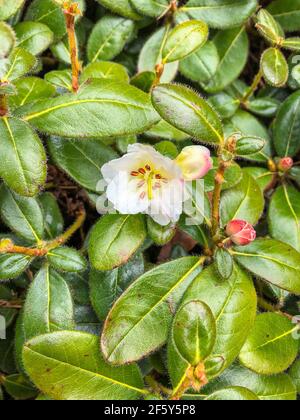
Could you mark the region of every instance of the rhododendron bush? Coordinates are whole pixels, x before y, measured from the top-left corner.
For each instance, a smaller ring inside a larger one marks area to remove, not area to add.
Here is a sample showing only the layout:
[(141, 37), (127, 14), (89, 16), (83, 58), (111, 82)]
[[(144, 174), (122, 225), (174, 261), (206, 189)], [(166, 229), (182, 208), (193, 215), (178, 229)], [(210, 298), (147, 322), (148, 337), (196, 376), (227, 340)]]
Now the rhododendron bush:
[(300, 68), (300, 0), (77, 0), (0, 0), (0, 220), (0, 399), (9, 400), (296, 400), (300, 390)]

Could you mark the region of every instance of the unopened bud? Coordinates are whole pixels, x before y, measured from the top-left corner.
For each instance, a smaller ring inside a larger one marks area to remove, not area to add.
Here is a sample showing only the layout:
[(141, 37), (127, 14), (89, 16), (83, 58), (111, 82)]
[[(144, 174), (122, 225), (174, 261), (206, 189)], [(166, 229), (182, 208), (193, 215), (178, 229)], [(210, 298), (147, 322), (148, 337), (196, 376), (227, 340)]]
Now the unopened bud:
[(293, 167), (294, 163), (293, 159), (289, 157), (287, 157), (280, 160), (278, 165), (278, 169), (283, 172), (288, 172)]
[(255, 240), (256, 238), (256, 232), (252, 225), (249, 223), (245, 221), (241, 220), (233, 220), (227, 225), (226, 232), (234, 244), (241, 246), (245, 246), (249, 244)]
[(184, 148), (175, 161), (182, 171), (184, 179), (187, 181), (190, 181), (202, 178), (213, 168), (213, 162), (211, 156), (210, 150), (203, 146), (198, 146), (189, 146)]

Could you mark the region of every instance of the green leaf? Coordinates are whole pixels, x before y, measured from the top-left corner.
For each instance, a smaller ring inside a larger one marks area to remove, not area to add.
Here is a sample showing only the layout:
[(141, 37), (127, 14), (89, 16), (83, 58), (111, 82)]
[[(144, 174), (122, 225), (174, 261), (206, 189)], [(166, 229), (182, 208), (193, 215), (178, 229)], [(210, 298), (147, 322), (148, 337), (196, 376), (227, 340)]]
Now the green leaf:
[[(82, 87), (77, 94), (66, 94), (50, 100), (42, 100), (33, 105), (21, 107), (18, 112), (24, 119), (32, 124), (37, 129), (48, 134), (71, 138), (77, 138), (81, 137), (92, 138), (122, 136), (140, 133), (148, 129), (153, 125), (158, 122), (159, 118), (152, 108), (148, 95), (134, 87), (127, 84), (120, 83), (107, 80), (95, 80), (88, 85)], [(132, 124), (127, 124), (129, 119)], [(101, 119), (97, 116), (101, 114)]]
[(90, 79), (106, 79), (124, 82), (129, 82), (129, 76), (126, 68), (118, 63), (103, 61), (98, 62), (89, 64), (83, 71), (80, 78), (81, 82), (84, 82)]
[(199, 258), (186, 257), (157, 267), (141, 276), (120, 298), (113, 307), (106, 321), (101, 340), (102, 350), (106, 359), (112, 364), (122, 364), (138, 360), (162, 346), (166, 342), (172, 319), (172, 314), (187, 287), (199, 272), (201, 268)]
[(106, 15), (95, 25), (88, 41), (87, 50), (88, 58), (90, 62), (94, 62), (102, 60), (111, 60), (121, 53), (126, 44), (133, 36), (135, 29), (135, 24), (132, 20), (110, 15)]
[(284, 185), (277, 189), (272, 198), (270, 205), (268, 214), (270, 233), (273, 238), (292, 246), (300, 253), (300, 194), (298, 190), (292, 186)]
[(16, 400), (25, 400), (35, 398), (38, 393), (37, 389), (35, 389), (32, 385), (23, 375), (19, 374), (13, 374), (15, 375), (10, 375), (5, 378), (3, 385), (7, 393)]
[(285, 39), (282, 44), (282, 47), (288, 50), (293, 51), (299, 51), (300, 49), (300, 37), (290, 37), (286, 39)]
[[(17, 310), (13, 308), (5, 307), (0, 307), (0, 316), (4, 317), (5, 321), (5, 325), (7, 329), (13, 322), (17, 313)], [(7, 302), (14, 300), (14, 295), (12, 291), (7, 287), (1, 284), (0, 285), (0, 301), (9, 301)]]
[(216, 46), (220, 60), (215, 74), (207, 83), (203, 84), (205, 90), (210, 93), (218, 93), (228, 86), (236, 79), (237, 79), (244, 68), (248, 58), (249, 42), (247, 34), (244, 27), (224, 31), (220, 31), (213, 40)]
[(252, 392), (249, 389), (241, 387), (232, 387), (226, 389), (220, 390), (218, 391), (206, 398), (207, 401), (250, 401), (259, 400), (259, 398)]
[(25, 367), (31, 379), (40, 390), (50, 397), (56, 400), (131, 400), (139, 398), (147, 392), (143, 390), (143, 383), (140, 371), (136, 365), (126, 366), (117, 368), (106, 365), (99, 351), (99, 345), (97, 336), (79, 332), (69, 332), (65, 331), (45, 335), (35, 338), (25, 345), (23, 355)]
[[(152, 34), (143, 46), (142, 50), (141, 50), (138, 62), (138, 73), (148, 71), (154, 72), (156, 65), (161, 63), (162, 59), (162, 52), (167, 39), (169, 34), (169, 29), (162, 28)], [(176, 62), (166, 64), (163, 74), (161, 78), (161, 83), (167, 83), (172, 81), (175, 77), (177, 73), (179, 64)]]
[(260, 400), (266, 401), (275, 400), (290, 400), (296, 401), (296, 392), (294, 384), (287, 374), (281, 374), (269, 376), (258, 374), (238, 365), (234, 365), (234, 366), (225, 371), (217, 380), (210, 383), (204, 390), (205, 393), (214, 391), (224, 387), (239, 386), (246, 387), (256, 394)]
[(60, 70), (52, 71), (46, 74), (45, 76), (45, 80), (56, 88), (61, 88), (67, 91), (73, 92), (72, 91), (72, 75), (71, 71), (68, 69), (66, 70)]
[(32, 258), (25, 255), (19, 254), (7, 254), (5, 255), (0, 255), (0, 280), (7, 280), (16, 278), (29, 267), (30, 263), (32, 262)]
[(256, 167), (248, 167), (243, 169), (243, 171), (255, 179), (255, 180), (262, 190), (263, 192), (272, 181), (273, 177), (274, 174), (268, 170), (264, 168)]
[(15, 232), (20, 236), (33, 242), (38, 242), (42, 239), (44, 231), (44, 223), (42, 210), (37, 200), (33, 198), (28, 198), (22, 197), (10, 191), (9, 189), (2, 185), (0, 189), (0, 212), (2, 220)]
[(20, 9), (24, 2), (24, 0), (8, 0), (10, 1), (4, 0), (0, 0), (0, 20), (6, 20), (15, 14), (16, 14), (19, 9)]
[[(65, 17), (64, 16), (61, 5), (60, 5), (54, 0), (34, 0), (29, 6), (26, 13), (25, 20), (28, 21), (42, 23), (49, 27), (54, 34), (56, 40), (61, 39), (65, 35), (66, 31)], [(84, 9), (84, 0), (78, 0), (77, 2), (82, 12)]]
[(84, 257), (76, 250), (72, 248), (66, 247), (60, 247), (55, 249), (48, 252), (47, 257), (50, 265), (59, 271), (68, 272), (77, 272), (84, 271), (87, 267), (87, 263)]
[(267, 83), (272, 86), (279, 87), (283, 87), (287, 82), (289, 75), (289, 71), (288, 64), (283, 54), (279, 49), (275, 48), (270, 48), (263, 53), (261, 60), (261, 64), (260, 64), (263, 75)]
[(217, 332), (216, 344), (213, 351), (213, 356), (223, 358), (225, 362), (222, 371), (232, 364), (242, 348), (253, 325), (256, 315), (257, 303), (256, 292), (251, 278), (235, 264), (232, 275), (227, 281), (220, 279), (216, 268), (213, 264), (202, 272), (194, 281), (187, 291), (183, 299), (183, 304), (191, 300), (200, 300), (207, 304), (211, 309), (216, 320)]
[[(234, 163), (227, 168), (226, 167), (225, 175), (225, 179), (221, 189), (225, 190), (230, 189), (234, 187), (241, 182), (243, 177), (243, 173), (241, 167), (236, 163)], [(205, 190), (206, 192), (210, 192), (214, 190), (215, 184), (215, 177), (217, 173), (219, 163), (217, 158), (213, 157), (213, 167), (204, 178)]]
[(154, 126), (149, 130), (145, 133), (146, 136), (154, 139), (161, 138), (167, 140), (180, 142), (189, 139), (189, 135), (188, 135), (177, 129), (162, 119), (158, 124)]
[(136, 254), (127, 264), (112, 271), (106, 272), (102, 272), (94, 270), (91, 270), (89, 278), (90, 294), (92, 305), (98, 317), (101, 321), (105, 320), (110, 310), (114, 303), (129, 286), (135, 280), (144, 273), (144, 260), (142, 254)]
[(89, 255), (91, 263), (96, 269), (105, 271), (110, 270), (125, 264), (143, 243), (146, 238), (146, 231), (144, 217), (141, 215), (127, 215), (109, 214), (102, 217), (93, 229), (90, 240)]
[(265, 140), (266, 144), (263, 150), (257, 154), (248, 156), (246, 158), (252, 161), (263, 162), (267, 162), (271, 156), (272, 153), (271, 148), (270, 136), (264, 125), (255, 117), (249, 113), (242, 110), (238, 110), (234, 116), (232, 117), (230, 121), (226, 123), (224, 128), (226, 136), (227, 137), (231, 136), (234, 133), (241, 133), (242, 136), (250, 136), (259, 137)]
[(29, 289), (26, 299), (22, 320), (22, 324), (25, 340), (28, 340), (39, 335), (60, 330), (71, 330), (74, 328), (73, 311), (73, 303), (69, 288), (64, 279), (46, 264), (38, 273), (34, 279)]
[(284, 32), (280, 25), (268, 11), (264, 9), (260, 9), (256, 17), (256, 27), (263, 37), (270, 43), (274, 46), (282, 40), (285, 36)]
[(292, 379), (295, 385), (296, 385), (298, 395), (300, 392), (300, 360), (299, 360), (295, 362), (289, 371), (289, 375)]
[(245, 22), (255, 11), (257, 7), (257, 0), (218, 0), (216, 5), (216, 0), (189, 0), (181, 10), (189, 14), (193, 19), (203, 19), (210, 27), (223, 29), (238, 26)]
[(145, 93), (149, 93), (150, 92), (156, 78), (156, 74), (152, 71), (144, 71), (139, 73), (138, 73), (134, 76), (131, 79), (130, 84), (145, 92)]
[(154, 242), (156, 245), (161, 246), (165, 245), (171, 241), (175, 235), (176, 231), (176, 226), (174, 225), (162, 226), (158, 224), (150, 217), (148, 217), (147, 220), (147, 225), (148, 233), (150, 237)]
[(296, 31), (300, 30), (300, 0), (275, 0), (269, 5), (268, 9), (274, 17), (282, 26), (286, 31)]
[(238, 139), (236, 147), (236, 154), (239, 156), (245, 156), (252, 155), (258, 153), (264, 149), (266, 141), (262, 139), (262, 138), (250, 136), (246, 136)]
[(221, 203), (220, 207), (222, 227), (226, 226), (231, 220), (243, 220), (248, 221), (251, 225), (256, 225), (262, 215), (264, 208), (264, 197), (260, 187), (257, 183), (251, 176), (244, 172), (243, 178), (237, 186), (224, 192), (221, 198)]
[[(16, 42), (15, 35), (14, 31), (13, 30), (9, 25), (4, 22), (0, 22), (0, 35), (1, 39), (0, 54), (0, 60), (4, 59), (9, 56), (14, 47)], [(0, 14), (1, 12), (1, 5), (0, 7)]]
[(239, 247), (235, 248), (234, 255), (238, 262), (255, 275), (283, 289), (295, 294), (300, 294), (300, 254), (290, 246), (278, 241), (269, 239), (260, 239), (245, 247)]
[(223, 279), (227, 280), (232, 276), (234, 265), (233, 259), (231, 255), (226, 249), (221, 248), (219, 249), (218, 249), (215, 256), (216, 264), (217, 269), (220, 275)]
[(212, 41), (208, 41), (204, 46), (199, 49), (190, 56), (180, 61), (179, 69), (182, 74), (187, 78), (195, 82), (201, 83), (209, 81), (215, 74), (217, 70), (219, 63), (219, 56), (218, 51), (216, 45)]
[(139, 20), (142, 18), (141, 17), (135, 10), (132, 6), (130, 0), (114, 0), (112, 3), (111, 0), (97, 0), (100, 4), (112, 11), (114, 13), (125, 17), (131, 19), (135, 20)]
[(190, 21), (184, 22), (178, 25), (169, 33), (165, 44), (163, 49), (162, 56), (163, 62), (166, 63), (174, 62), (180, 60), (181, 60), (190, 55), (202, 46), (204, 45), (208, 38), (209, 31), (207, 24), (201, 21), (192, 20)]
[(5, 66), (4, 67), (4, 71), (0, 68), (0, 78), (5, 81), (9, 81), (11, 82), (31, 72), (36, 65), (37, 62), (35, 57), (31, 53), (21, 48), (16, 48), (11, 54)]
[(221, 92), (221, 93), (214, 95), (209, 98), (209, 102), (213, 107), (218, 114), (224, 119), (233, 117), (238, 110), (240, 106), (240, 101), (229, 95)]
[(1, 372), (7, 373), (9, 374), (14, 373), (16, 372), (16, 368), (14, 358), (14, 330), (9, 328), (6, 332), (6, 339), (4, 340), (0, 340), (0, 368)]
[(114, 159), (118, 156), (109, 146), (105, 146), (100, 140), (91, 140), (84, 142), (76, 140), (72, 140), (55, 137), (51, 137), (48, 142), (48, 146), (51, 156), (57, 165), (62, 169), (80, 185), (92, 191), (97, 192), (97, 185), (102, 178), (101, 171), (102, 166), (107, 162)]
[(171, 346), (175, 346), (180, 355), (192, 366), (196, 366), (201, 362), (205, 361), (210, 356), (216, 341), (216, 322), (210, 308), (204, 303), (200, 301), (191, 301), (184, 304), (178, 311), (174, 319), (172, 330)]
[(15, 108), (22, 106), (28, 103), (31, 103), (35, 101), (40, 99), (49, 98), (55, 94), (55, 88), (49, 83), (37, 77), (25, 77), (15, 81), (14, 84), (17, 90), (17, 94), (10, 96), (9, 101), (10, 107)]
[(34, 55), (38, 55), (45, 51), (50, 46), (53, 41), (53, 32), (45, 24), (37, 22), (19, 22), (14, 28), (18, 41), (18, 46), (22, 48), (30, 53)]
[(58, 205), (56, 197), (50, 193), (44, 193), (38, 197), (39, 202), (42, 208), (44, 216), (45, 232), (47, 239), (54, 239), (63, 233), (64, 227), (64, 220), (62, 214)]
[(46, 180), (46, 154), (42, 144), (39, 138), (28, 124), (16, 118), (8, 117), (4, 117), (0, 119), (0, 127), (1, 147), (0, 158), (2, 162), (0, 169), (0, 175), (9, 187), (19, 194), (30, 197), (36, 195), (44, 184)]
[(276, 117), (274, 127), (274, 142), (276, 150), (279, 156), (283, 157), (286, 156), (292, 157), (296, 155), (300, 149), (299, 141), (300, 129), (300, 91), (297, 91), (286, 99), (286, 100), (281, 106)]
[(255, 99), (251, 99), (247, 105), (247, 109), (251, 112), (259, 116), (270, 118), (274, 117), (276, 114), (280, 105), (280, 103), (277, 99), (269, 98), (257, 98)]
[(163, 15), (167, 10), (169, 6), (169, 0), (130, 0), (130, 2), (137, 11), (139, 14), (144, 15), (151, 17), (159, 17)]
[(214, 143), (218, 144), (223, 142), (223, 129), (222, 124), (218, 116), (207, 102), (192, 90), (183, 86), (177, 85), (166, 84), (159, 86), (152, 91), (152, 101), (155, 108), (162, 117), (166, 121), (178, 129), (188, 134), (205, 143)]
[(283, 372), (293, 363), (297, 356), (298, 352), (298, 341), (291, 335), (300, 328), (291, 323), (291, 321), (284, 316), (272, 313), (266, 313), (258, 316), (255, 322), (254, 327), (249, 336), (240, 354), (240, 360), (243, 365), (260, 374), (272, 375)]

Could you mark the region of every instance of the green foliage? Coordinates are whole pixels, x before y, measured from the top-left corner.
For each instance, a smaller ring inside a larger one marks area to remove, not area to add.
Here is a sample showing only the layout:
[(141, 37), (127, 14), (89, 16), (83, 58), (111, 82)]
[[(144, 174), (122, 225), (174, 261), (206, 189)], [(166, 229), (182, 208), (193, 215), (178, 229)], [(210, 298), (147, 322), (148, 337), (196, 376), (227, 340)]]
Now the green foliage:
[[(0, 0), (0, 375), (0, 400), (169, 400), (297, 401), (300, 395), (299, 328), (300, 281), (300, 0), (77, 0)], [(167, 202), (167, 194), (173, 189), (174, 196)]]

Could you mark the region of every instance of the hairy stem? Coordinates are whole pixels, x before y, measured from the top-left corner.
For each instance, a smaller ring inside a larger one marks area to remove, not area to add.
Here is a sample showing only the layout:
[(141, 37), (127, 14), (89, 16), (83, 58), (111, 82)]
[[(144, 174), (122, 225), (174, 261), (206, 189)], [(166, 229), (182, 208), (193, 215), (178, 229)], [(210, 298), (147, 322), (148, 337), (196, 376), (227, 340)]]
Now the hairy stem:
[(263, 73), (260, 69), (258, 73), (255, 77), (252, 84), (249, 89), (248, 89), (241, 102), (244, 104), (246, 104), (249, 99), (255, 92), (258, 88), (263, 76)]
[(13, 301), (0, 300), (0, 307), (14, 309), (21, 309), (22, 307), (22, 301), (19, 300)]
[(212, 234), (214, 238), (218, 233), (220, 221), (220, 203), (222, 188), (222, 186), (224, 182), (225, 173), (227, 165), (220, 157), (219, 165), (215, 178), (215, 185), (213, 194), (212, 205)]
[(0, 97), (0, 117), (3, 117), (7, 115), (8, 113), (8, 109), (7, 96), (5, 94), (1, 94)]
[(63, 5), (64, 11), (69, 42), (70, 55), (72, 66), (72, 88), (75, 93), (79, 90), (79, 77), (81, 69), (81, 66), (78, 59), (78, 51), (76, 38), (75, 25), (75, 19), (78, 14), (81, 14), (77, 3), (67, 3)]
[(69, 228), (65, 233), (53, 240), (48, 242), (42, 242), (40, 247), (36, 248), (29, 248), (15, 245), (10, 239), (4, 239), (0, 241), (0, 254), (19, 254), (26, 255), (32, 257), (41, 257), (47, 255), (48, 252), (66, 243), (77, 230), (80, 229), (84, 222), (86, 217), (86, 213), (83, 209), (79, 214), (76, 220), (73, 225), (69, 227)]

